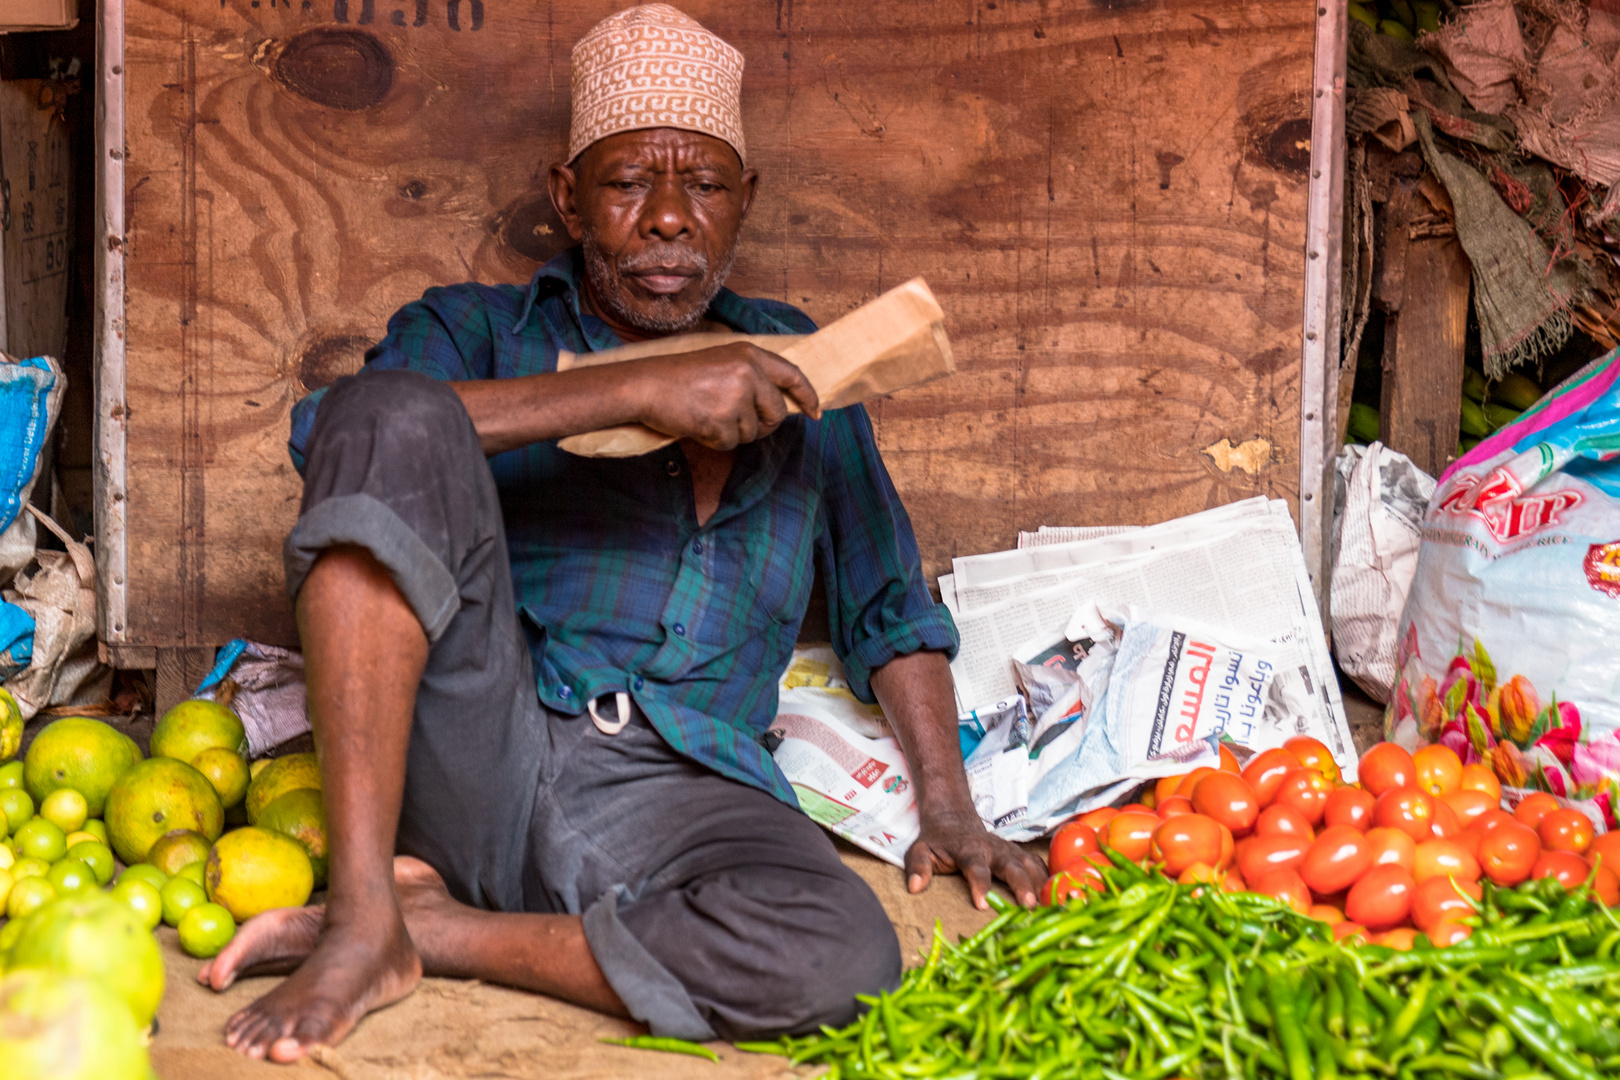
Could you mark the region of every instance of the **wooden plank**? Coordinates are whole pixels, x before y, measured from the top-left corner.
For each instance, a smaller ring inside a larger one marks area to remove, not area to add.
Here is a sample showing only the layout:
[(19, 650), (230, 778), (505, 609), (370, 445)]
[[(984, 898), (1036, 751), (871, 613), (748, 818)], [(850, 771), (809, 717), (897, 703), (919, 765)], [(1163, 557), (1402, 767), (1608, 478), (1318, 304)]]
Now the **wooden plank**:
[(1389, 315), (1386, 323), (1381, 431), (1383, 443), (1408, 457), (1429, 475), (1438, 477), (1456, 455), (1471, 275), (1470, 264), (1455, 238), (1411, 240), (1404, 252), (1404, 301), (1398, 313)]
[[(763, 185), (733, 273), (737, 290), (791, 301), (825, 323), (909, 277), (924, 274), (945, 309), (960, 374), (872, 405), (879, 443), (913, 519), (930, 577), (958, 554), (1005, 546), (1037, 524), (1148, 523), (1256, 493), (1297, 500), (1304, 259), (1315, 6), (1294, 0), (1079, 4), (804, 0), (775, 4), (699, 0), (684, 7), (746, 54), (745, 122)], [(299, 484), (284, 451), (289, 407), (307, 391), (354, 367), (391, 312), (430, 285), (465, 280), (522, 281), (565, 241), (544, 194), (546, 167), (565, 151), (571, 45), (614, 5), (580, 0), (434, 0), (421, 6), (354, 0), (127, 0), (128, 619), (119, 641), (149, 646), (218, 644), (237, 634), (290, 643), (293, 620), (281, 586), (280, 543), (295, 515)]]
[(175, 705), (190, 698), (198, 685), (211, 669), (214, 663), (215, 651), (212, 647), (188, 648), (158, 648), (155, 653), (155, 676), (154, 705), (157, 715), (161, 716)]
[(3, 292), (4, 316), (0, 318), (0, 348), (20, 358), (46, 355), (61, 358), (65, 344), (69, 246), (72, 238), (72, 193), (67, 134), (57, 108), (62, 90), (45, 80), (0, 81), (0, 248), (4, 251)]

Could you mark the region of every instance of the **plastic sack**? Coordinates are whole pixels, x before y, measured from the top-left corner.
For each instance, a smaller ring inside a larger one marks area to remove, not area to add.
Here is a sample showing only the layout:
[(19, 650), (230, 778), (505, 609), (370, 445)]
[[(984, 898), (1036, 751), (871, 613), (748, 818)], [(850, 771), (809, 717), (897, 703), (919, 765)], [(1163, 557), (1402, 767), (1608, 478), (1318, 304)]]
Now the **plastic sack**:
[(1336, 491), (1330, 613), (1334, 652), (1342, 670), (1377, 701), (1388, 704), (1396, 682), (1396, 647), (1400, 618), (1416, 567), (1423, 517), (1436, 482), (1407, 458), (1376, 441), (1368, 446), (1347, 445), (1336, 462)]
[(1619, 350), (1592, 364), (1454, 464), (1442, 478), (1425, 518), (1417, 571), (1402, 617), (1397, 658), (1401, 678), (1385, 718), (1386, 737), (1408, 747), (1437, 740), (1455, 749), (1467, 762), (1486, 762), (1507, 788), (1547, 790), (1613, 827), (1620, 798), (1620, 385)]
[(311, 730), (306, 705), (303, 656), (298, 651), (235, 638), (218, 651), (214, 666), (197, 687), (194, 697), (216, 701), (234, 710), (242, 721), (249, 744), (250, 757), (260, 757), (273, 748)]

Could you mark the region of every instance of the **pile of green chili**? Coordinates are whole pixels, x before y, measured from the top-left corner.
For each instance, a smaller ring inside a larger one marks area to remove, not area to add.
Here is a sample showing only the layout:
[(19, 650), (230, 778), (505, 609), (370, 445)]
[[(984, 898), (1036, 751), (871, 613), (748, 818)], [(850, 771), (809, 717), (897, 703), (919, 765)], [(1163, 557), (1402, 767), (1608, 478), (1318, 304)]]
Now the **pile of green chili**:
[(1549, 878), (1506, 891), (1487, 884), (1472, 937), (1452, 947), (1436, 950), (1422, 937), (1412, 952), (1335, 943), (1328, 926), (1261, 896), (1182, 886), (1126, 863), (1106, 873), (1108, 890), (1089, 901), (1027, 911), (997, 902), (997, 914), (982, 931), (953, 946), (938, 931), (925, 964), (906, 973), (898, 990), (869, 999), (863, 1017), (842, 1030), (740, 1047), (785, 1055), (797, 1063), (830, 1065), (833, 1079), (926, 1077), (1108, 1080), (1186, 1078), (1321, 1080), (1393, 1078), (1397, 1080), (1593, 1080), (1620, 1075), (1620, 963), (1611, 958), (1620, 938), (1620, 921), (1582, 888), (1568, 892)]

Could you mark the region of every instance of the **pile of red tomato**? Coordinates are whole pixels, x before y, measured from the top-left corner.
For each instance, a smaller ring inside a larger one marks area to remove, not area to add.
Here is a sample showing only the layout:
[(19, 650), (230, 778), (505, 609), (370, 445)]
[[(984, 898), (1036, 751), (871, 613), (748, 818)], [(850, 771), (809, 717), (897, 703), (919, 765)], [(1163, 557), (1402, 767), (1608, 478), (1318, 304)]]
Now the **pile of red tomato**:
[(1527, 797), (1510, 813), (1501, 808), (1501, 785), (1488, 767), (1463, 764), (1452, 749), (1427, 745), (1413, 754), (1393, 743), (1379, 743), (1359, 759), (1359, 784), (1346, 785), (1328, 749), (1316, 739), (1300, 737), (1255, 756), (1245, 767), (1223, 746), (1220, 769), (1203, 768), (1161, 780), (1136, 804), (1087, 812), (1061, 826), (1053, 836), (1042, 900), (1054, 904), (1102, 886), (1098, 868), (1110, 865), (1104, 847), (1134, 862), (1152, 864), (1177, 881), (1269, 895), (1332, 925), (1336, 940), (1348, 937), (1408, 949), (1419, 932), (1441, 947), (1468, 937), (1483, 878), (1505, 887), (1550, 876), (1571, 889), (1590, 879), (1595, 895), (1610, 907), (1620, 903), (1620, 832), (1595, 836), (1592, 820), (1540, 793)]

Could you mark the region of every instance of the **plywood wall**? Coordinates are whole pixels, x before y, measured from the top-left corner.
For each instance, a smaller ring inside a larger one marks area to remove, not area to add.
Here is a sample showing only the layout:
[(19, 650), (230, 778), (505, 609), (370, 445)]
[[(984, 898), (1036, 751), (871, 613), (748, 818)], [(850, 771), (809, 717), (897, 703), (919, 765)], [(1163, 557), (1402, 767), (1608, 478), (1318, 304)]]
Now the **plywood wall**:
[(73, 233), (73, 206), (67, 134), (60, 110), (63, 100), (60, 85), (32, 79), (0, 82), (0, 260), (0, 306), (0, 349), (22, 359), (43, 355), (62, 358), (65, 344), (69, 249)]
[[(871, 406), (885, 458), (912, 514), (931, 577), (954, 555), (1004, 546), (1036, 524), (1148, 523), (1256, 493), (1294, 499), (1298, 474), (1299, 358), (1313, 5), (1299, 0), (692, 0), (683, 7), (745, 52), (745, 124), (763, 183), (732, 283), (742, 292), (786, 299), (827, 321), (914, 274), (925, 275), (946, 308), (960, 374)], [(565, 147), (571, 43), (621, 0), (127, 0), (128, 624), (109, 636), (131, 646), (203, 646), (238, 636), (291, 640), (278, 546), (294, 518), (300, 485), (283, 450), (290, 406), (307, 391), (353, 369), (394, 309), (439, 282), (523, 280), (564, 241), (543, 192), (547, 167)]]

